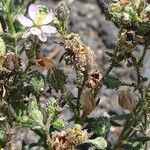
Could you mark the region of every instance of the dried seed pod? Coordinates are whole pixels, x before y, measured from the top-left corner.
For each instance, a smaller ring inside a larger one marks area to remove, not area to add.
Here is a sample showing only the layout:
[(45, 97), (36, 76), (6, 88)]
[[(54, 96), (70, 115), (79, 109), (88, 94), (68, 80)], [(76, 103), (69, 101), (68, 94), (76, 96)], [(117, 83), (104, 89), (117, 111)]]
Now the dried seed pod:
[(136, 103), (135, 99), (131, 93), (128, 92), (130, 91), (122, 91), (124, 90), (120, 91), (120, 93), (118, 95), (118, 102), (121, 107), (129, 110), (132, 112), (136, 105)]
[(3, 67), (4, 67), (8, 70), (10, 71), (17, 70), (20, 68), (21, 64), (21, 59), (19, 58), (20, 57), (15, 54), (11, 52), (8, 52), (5, 56), (4, 62), (3, 63)]
[(85, 89), (82, 93), (81, 95), (80, 102), (83, 112), (83, 116), (87, 116), (88, 115), (94, 110), (96, 106), (96, 102), (94, 96), (94, 91), (90, 89)]

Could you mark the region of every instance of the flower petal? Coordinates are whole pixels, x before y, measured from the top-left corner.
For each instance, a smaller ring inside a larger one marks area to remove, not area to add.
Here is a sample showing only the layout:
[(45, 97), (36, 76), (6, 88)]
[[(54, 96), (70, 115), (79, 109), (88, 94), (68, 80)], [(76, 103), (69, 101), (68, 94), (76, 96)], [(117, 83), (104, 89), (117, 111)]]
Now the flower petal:
[(46, 42), (47, 41), (47, 37), (45, 33), (42, 32), (39, 36), (38, 34), (39, 39), (43, 42)]
[(51, 21), (52, 23), (52, 21), (54, 18), (55, 17), (53, 12), (50, 12), (50, 13), (46, 15), (44, 20), (43, 20), (41, 24), (44, 25), (49, 24)]
[(42, 25), (41, 30), (45, 33), (47, 33), (52, 34), (57, 33), (57, 29), (56, 28), (52, 26), (47, 26), (49, 25), (45, 26), (47, 25), (43, 26)]
[(31, 4), (28, 9), (28, 13), (30, 18), (34, 21), (39, 11), (39, 7), (36, 5), (35, 4)]
[(31, 21), (29, 18), (28, 18), (22, 15), (20, 15), (19, 17), (18, 15), (18, 20), (23, 26), (28, 27), (32, 27), (33, 25), (32, 19)]
[(30, 36), (31, 34), (30, 29), (28, 30), (26, 30), (22, 36), (22, 38), (26, 38)]
[(41, 34), (41, 30), (40, 29), (36, 27), (32, 27), (30, 30), (30, 32), (34, 35), (40, 35)]

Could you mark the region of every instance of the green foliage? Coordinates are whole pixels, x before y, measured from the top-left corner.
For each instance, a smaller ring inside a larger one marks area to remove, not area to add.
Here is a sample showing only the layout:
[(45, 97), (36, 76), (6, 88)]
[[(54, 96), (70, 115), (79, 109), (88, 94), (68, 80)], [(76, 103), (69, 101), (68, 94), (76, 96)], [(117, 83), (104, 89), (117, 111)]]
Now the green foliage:
[(88, 128), (90, 129), (88, 130), (92, 129), (94, 133), (98, 135), (99, 136), (103, 136), (104, 135), (109, 131), (110, 127), (110, 119), (106, 117), (101, 117), (94, 119), (95, 118), (91, 118), (87, 119), (88, 124), (87, 127)]
[(54, 119), (52, 123), (53, 127), (57, 129), (61, 129), (64, 128), (65, 124), (63, 119), (61, 118), (58, 118)]
[(93, 145), (99, 150), (104, 150), (107, 146), (107, 142), (103, 137), (99, 137), (97, 138), (92, 140), (88, 140), (84, 143), (88, 143)]
[(36, 101), (34, 100), (32, 100), (29, 105), (28, 112), (29, 110), (29, 116), (32, 120), (33, 121), (33, 125), (37, 126), (36, 125), (43, 127), (41, 126), (44, 126), (43, 121), (43, 115), (41, 111), (39, 109)]
[(59, 69), (55, 69), (50, 71), (49, 70), (47, 78), (48, 82), (56, 91), (57, 93), (59, 90), (62, 91), (64, 90), (64, 86), (66, 82), (66, 77), (63, 71)]
[(76, 76), (76, 80), (74, 81), (76, 85), (78, 88), (82, 88), (84, 84), (85, 79), (85, 75), (83, 71), (78, 71)]
[[(83, 44), (78, 34), (72, 33), (68, 33), (67, 22), (71, 11), (66, 1), (57, 5), (54, 9), (55, 18), (51, 23), (57, 31), (57, 35), (60, 39), (57, 43), (64, 47), (65, 51), (58, 62), (66, 61), (66, 65), (73, 67), (76, 76), (73, 83), (76, 90), (77, 94), (72, 93), (72, 89), (65, 91), (65, 85), (67, 80), (67, 76), (52, 60), (55, 56), (49, 59), (43, 55), (42, 48), (42, 39), (44, 32), (39, 35), (33, 35), (29, 37), (25, 37), (24, 33), (32, 29), (24, 27), (19, 19), (20, 14), (27, 16), (28, 6), (33, 3), (34, 4), (35, 0), (17, 0), (13, 1), (9, 0), (0, 0), (0, 23), (2, 26), (2, 30), (0, 34), (0, 122), (0, 148), (5, 146), (11, 144), (13, 133), (17, 132), (18, 128), (28, 127), (37, 134), (40, 138), (37, 143), (30, 143), (22, 142), (22, 150), (28, 150), (37, 146), (42, 146), (47, 150), (52, 149), (56, 146), (60, 146), (60, 149), (72, 149), (81, 144), (87, 143), (101, 150), (108, 149), (116, 150), (118, 148), (124, 148), (136, 150), (142, 150), (146, 148), (146, 144), (150, 139), (148, 133), (150, 126), (149, 122), (150, 110), (148, 109), (150, 105), (150, 87), (145, 84), (149, 80), (140, 73), (144, 64), (144, 60), (150, 45), (150, 4), (143, 0), (139, 1), (139, 5), (136, 0), (124, 1), (114, 0), (108, 5), (107, 14), (107, 19), (111, 20), (119, 29), (118, 38), (115, 43), (114, 49), (110, 52), (105, 52), (109, 57), (110, 65), (103, 75), (97, 64), (96, 57), (91, 49)], [(95, 102), (97, 97), (100, 100), (98, 93), (103, 84), (109, 89), (120, 90), (121, 86), (131, 87), (131, 91), (132, 95), (136, 90), (136, 95), (137, 104), (131, 94), (122, 95), (119, 105), (124, 108), (134, 102), (133, 108), (128, 114), (114, 115), (109, 118), (101, 116), (97, 118), (88, 118), (84, 113), (84, 106), (88, 112), (92, 104), (92, 110), (96, 107)], [(112, 69), (122, 64), (123, 62), (128, 68), (132, 68), (136, 74), (136, 80), (131, 83), (127, 83), (115, 75), (110, 75)], [(107, 140), (107, 134), (112, 126), (123, 128), (116, 143), (111, 145)], [(40, 22), (46, 13), (48, 13), (48, 8), (42, 5), (38, 5), (40, 14), (37, 13), (36, 20)], [(136, 51), (140, 44), (144, 49), (140, 49), (141, 55), (137, 58)], [(68, 120), (64, 119), (64, 115), (72, 116)], [(75, 124), (73, 128), (66, 128), (71, 124)], [(35, 27), (41, 29), (43, 25), (39, 23), (40, 25)], [(81, 94), (88, 90), (84, 96)], [(22, 34), (25, 39), (22, 41)], [(54, 55), (54, 51), (50, 54)]]
[(121, 84), (120, 80), (117, 78), (111, 75), (107, 75), (109, 76), (105, 76), (103, 81), (104, 85), (107, 85), (105, 86), (109, 89), (118, 89)]
[(30, 83), (34, 91), (34, 93), (39, 95), (42, 91), (44, 91), (45, 84), (44, 79), (44, 78), (41, 74), (37, 74), (37, 75), (32, 76)]

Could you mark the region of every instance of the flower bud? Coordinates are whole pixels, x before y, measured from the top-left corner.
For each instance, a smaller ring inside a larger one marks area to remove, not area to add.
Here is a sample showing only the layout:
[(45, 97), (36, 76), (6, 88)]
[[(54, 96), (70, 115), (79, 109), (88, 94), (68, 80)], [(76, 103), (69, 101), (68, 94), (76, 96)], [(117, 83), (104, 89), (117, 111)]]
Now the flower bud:
[(69, 17), (70, 11), (68, 7), (63, 3), (61, 3), (61, 5), (60, 3), (56, 9), (55, 8), (56, 16), (57, 18), (62, 21), (66, 21)]

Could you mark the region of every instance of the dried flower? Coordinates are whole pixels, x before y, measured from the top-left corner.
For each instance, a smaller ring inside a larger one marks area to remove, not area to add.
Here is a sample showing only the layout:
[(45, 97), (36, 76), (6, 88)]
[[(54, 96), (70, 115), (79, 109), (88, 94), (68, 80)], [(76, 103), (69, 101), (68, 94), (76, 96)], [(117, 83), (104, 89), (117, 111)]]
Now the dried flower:
[(72, 148), (70, 147), (72, 147), (69, 143), (67, 137), (67, 132), (66, 131), (62, 131), (57, 133), (56, 134), (53, 138), (52, 144), (53, 150), (71, 150)]
[(82, 130), (82, 126), (80, 124), (76, 124), (73, 128), (68, 131), (68, 133), (67, 137), (68, 141), (74, 145), (75, 146), (76, 146), (82, 143), (88, 139), (88, 134), (86, 130)]
[(91, 69), (88, 73), (88, 78), (86, 82), (87, 85), (94, 89), (100, 87), (102, 84), (102, 75), (99, 70)]
[(57, 32), (55, 27), (48, 25), (46, 25), (50, 23), (53, 21), (54, 17), (54, 14), (51, 10), (51, 12), (47, 14), (47, 13), (43, 8), (42, 10), (42, 6), (34, 5), (36, 4), (31, 4), (28, 9), (28, 12), (30, 19), (22, 15), (18, 16), (18, 19), (20, 23), (24, 26), (28, 28), (26, 32), (24, 33), (22, 37), (25, 38), (26, 38), (32, 34), (38, 36), (38, 37), (41, 41), (46, 42), (47, 40), (47, 35), (45, 34), (53, 34)]

